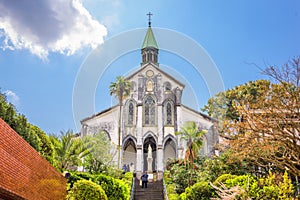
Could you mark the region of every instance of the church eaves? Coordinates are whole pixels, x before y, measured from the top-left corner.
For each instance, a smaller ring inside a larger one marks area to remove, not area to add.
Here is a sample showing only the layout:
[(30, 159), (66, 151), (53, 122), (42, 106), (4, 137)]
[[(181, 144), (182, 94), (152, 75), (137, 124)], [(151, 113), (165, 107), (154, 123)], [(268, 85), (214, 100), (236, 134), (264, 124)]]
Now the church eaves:
[(150, 26), (149, 25), (144, 41), (142, 47), (142, 49), (149, 47), (153, 47), (157, 49), (158, 49), (158, 46), (152, 30)]

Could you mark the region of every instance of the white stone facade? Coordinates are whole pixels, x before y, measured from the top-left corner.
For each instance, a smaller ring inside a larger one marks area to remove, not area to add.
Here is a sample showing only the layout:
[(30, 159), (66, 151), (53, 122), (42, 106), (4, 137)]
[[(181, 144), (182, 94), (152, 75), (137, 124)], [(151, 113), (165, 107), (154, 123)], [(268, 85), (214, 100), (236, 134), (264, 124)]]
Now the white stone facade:
[[(152, 167), (153, 171), (158, 172), (158, 178), (160, 178), (165, 168), (168, 158), (183, 158), (186, 147), (185, 141), (180, 140), (180, 136), (176, 136), (175, 132), (180, 131), (181, 126), (187, 121), (194, 121), (198, 124), (199, 128), (208, 130), (203, 139), (204, 143), (201, 153), (209, 155), (214, 154), (214, 146), (218, 141), (218, 135), (214, 128), (212, 119), (201, 113), (189, 108), (181, 103), (181, 98), (184, 87), (184, 85), (159, 68), (157, 61), (158, 49), (151, 47), (142, 48), (142, 61), (141, 68), (126, 78), (132, 83), (131, 92), (129, 97), (123, 101), (121, 129), (121, 144), (122, 148), (121, 157), (121, 165), (126, 164), (135, 166), (135, 171), (138, 175), (144, 171), (148, 170), (147, 162), (148, 150), (148, 146), (151, 145), (153, 158)], [(113, 144), (118, 144), (118, 130), (119, 106), (115, 106), (85, 119), (81, 120), (82, 128), (81, 135), (92, 134), (104, 130)], [(152, 54), (147, 58), (147, 52)], [(114, 160), (117, 164), (117, 155)]]

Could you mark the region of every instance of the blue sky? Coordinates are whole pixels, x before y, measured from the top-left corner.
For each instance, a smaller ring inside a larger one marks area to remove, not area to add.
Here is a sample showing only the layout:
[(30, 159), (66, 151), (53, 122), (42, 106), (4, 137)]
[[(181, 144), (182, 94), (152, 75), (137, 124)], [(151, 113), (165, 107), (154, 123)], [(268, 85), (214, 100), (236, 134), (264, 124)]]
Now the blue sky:
[[(300, 2), (296, 0), (247, 0), (236, 1), (232, 0), (188, 1), (155, 0), (151, 1), (91, 0), (71, 0), (67, 1), (59, 0), (33, 1), (19, 0), (8, 1), (0, 0), (0, 85), (1, 91), (6, 93), (9, 100), (15, 104), (18, 111), (26, 115), (29, 121), (38, 126), (48, 133), (58, 133), (62, 130), (76, 129), (73, 117), (72, 98), (76, 78), (84, 62), (88, 59), (93, 49), (123, 32), (147, 27), (147, 12), (152, 11), (152, 26), (176, 31), (192, 39), (204, 48), (216, 65), (222, 77), (226, 89), (253, 80), (265, 78), (255, 65), (263, 68), (269, 65), (281, 65), (294, 56), (300, 55)], [(98, 112), (114, 104), (115, 100), (110, 97), (107, 86), (114, 80), (116, 75), (126, 74), (138, 67), (141, 59), (139, 50), (121, 56), (112, 62), (99, 81), (95, 95), (94, 112)], [(167, 69), (176, 73), (189, 83), (195, 94), (198, 105), (195, 109), (203, 106), (210, 96), (205, 88), (205, 84), (200, 77), (190, 75), (192, 66), (185, 60), (168, 52), (160, 51), (159, 63)], [(189, 94), (185, 94), (185, 99), (190, 99)]]

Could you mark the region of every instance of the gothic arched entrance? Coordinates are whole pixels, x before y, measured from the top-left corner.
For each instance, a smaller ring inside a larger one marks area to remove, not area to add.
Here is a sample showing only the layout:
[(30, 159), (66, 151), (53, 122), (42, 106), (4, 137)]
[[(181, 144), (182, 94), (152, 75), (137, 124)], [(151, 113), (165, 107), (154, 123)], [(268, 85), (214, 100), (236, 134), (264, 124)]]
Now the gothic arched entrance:
[(125, 139), (123, 147), (123, 165), (129, 166), (130, 167), (130, 171), (134, 171), (135, 170), (136, 162), (136, 155), (137, 149), (136, 151), (136, 146), (135, 142), (133, 138), (129, 137), (130, 138)]
[(168, 137), (170, 138), (167, 138), (164, 144), (164, 169), (166, 166), (167, 161), (171, 158), (176, 158), (176, 144), (172, 137)]
[[(144, 160), (143, 171), (149, 171), (148, 162), (148, 158), (151, 157), (152, 157), (152, 172), (155, 171), (156, 171), (156, 164), (157, 158), (156, 154), (157, 150), (156, 143), (155, 139), (151, 136), (147, 136), (145, 140), (144, 139), (143, 150), (143, 158)], [(148, 150), (151, 150), (151, 154), (149, 154)], [(150, 146), (151, 148), (148, 147)]]

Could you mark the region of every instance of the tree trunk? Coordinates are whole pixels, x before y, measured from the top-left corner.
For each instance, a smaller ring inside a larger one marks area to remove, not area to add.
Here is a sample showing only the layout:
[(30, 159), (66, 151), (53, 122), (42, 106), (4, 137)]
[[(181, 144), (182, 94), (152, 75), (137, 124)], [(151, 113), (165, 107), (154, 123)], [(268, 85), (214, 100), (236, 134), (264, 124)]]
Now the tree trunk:
[(120, 162), (120, 155), (121, 151), (120, 153), (121, 148), (120, 144), (121, 138), (121, 114), (122, 106), (122, 102), (119, 102), (119, 116), (118, 131), (118, 145), (117, 150), (118, 148), (118, 169), (121, 169)]

